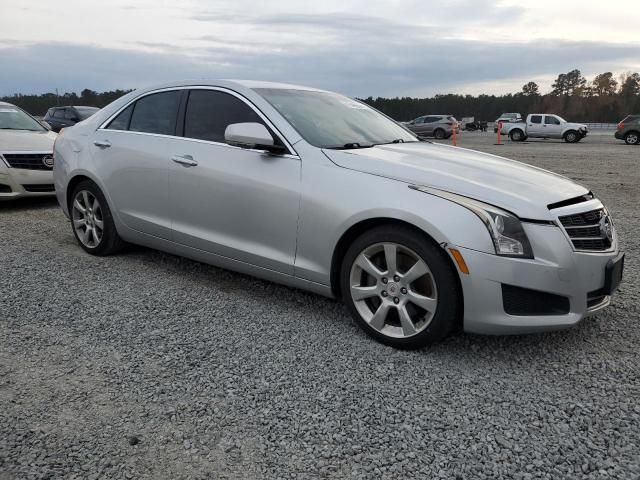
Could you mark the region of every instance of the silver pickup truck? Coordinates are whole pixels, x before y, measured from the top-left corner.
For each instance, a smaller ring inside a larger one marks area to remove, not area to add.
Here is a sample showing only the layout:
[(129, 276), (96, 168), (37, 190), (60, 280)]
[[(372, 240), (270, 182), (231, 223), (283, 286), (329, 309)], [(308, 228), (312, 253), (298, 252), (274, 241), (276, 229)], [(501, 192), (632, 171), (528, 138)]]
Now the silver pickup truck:
[(568, 122), (558, 115), (552, 114), (529, 114), (525, 122), (511, 123), (503, 123), (501, 133), (509, 136), (512, 141), (524, 141), (528, 138), (545, 138), (562, 139), (568, 143), (574, 143), (578, 142), (587, 135), (588, 129), (586, 125), (582, 124)]

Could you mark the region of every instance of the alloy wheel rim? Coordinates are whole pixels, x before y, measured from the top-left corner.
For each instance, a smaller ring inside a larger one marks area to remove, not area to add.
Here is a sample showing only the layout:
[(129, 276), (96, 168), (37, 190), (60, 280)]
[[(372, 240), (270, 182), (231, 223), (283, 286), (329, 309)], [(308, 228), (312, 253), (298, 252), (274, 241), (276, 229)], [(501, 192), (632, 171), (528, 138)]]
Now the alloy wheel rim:
[(86, 190), (82, 190), (76, 194), (73, 202), (72, 213), (73, 228), (78, 238), (83, 245), (89, 248), (96, 248), (100, 243), (102, 239), (104, 231), (104, 221), (100, 204), (95, 196), (90, 192)]
[(568, 137), (569, 141), (573, 142), (576, 138), (576, 134), (572, 133), (568, 134)]
[(414, 251), (400, 244), (388, 242), (374, 244), (366, 248), (356, 257), (350, 272), (350, 294), (358, 313), (371, 327), (383, 335), (395, 338), (407, 338), (417, 335), (430, 325), (436, 312), (438, 301), (438, 295), (434, 277), (425, 261)]
[(629, 143), (636, 144), (634, 143), (638, 143), (638, 136), (634, 134), (629, 134), (627, 138)]

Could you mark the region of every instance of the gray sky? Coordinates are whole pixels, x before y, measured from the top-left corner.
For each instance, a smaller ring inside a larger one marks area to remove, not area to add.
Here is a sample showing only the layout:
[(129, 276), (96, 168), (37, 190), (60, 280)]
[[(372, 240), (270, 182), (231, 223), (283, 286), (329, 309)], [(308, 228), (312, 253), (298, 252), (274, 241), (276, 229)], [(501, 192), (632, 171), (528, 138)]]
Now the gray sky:
[(588, 77), (604, 71), (640, 71), (640, 39), (637, 34), (640, 16), (637, 0), (617, 0), (609, 4), (596, 0), (388, 0), (377, 2), (369, 0), (278, 1), (206, 0), (109, 0), (31, 0), (27, 2), (0, 0), (0, 94), (74, 91), (89, 88), (100, 91), (117, 88), (133, 88), (175, 79), (234, 78), (286, 81), (335, 90), (354, 96), (428, 96), (438, 93), (502, 93), (519, 91), (523, 83), (532, 80), (538, 82), (545, 93), (557, 75), (577, 67)]

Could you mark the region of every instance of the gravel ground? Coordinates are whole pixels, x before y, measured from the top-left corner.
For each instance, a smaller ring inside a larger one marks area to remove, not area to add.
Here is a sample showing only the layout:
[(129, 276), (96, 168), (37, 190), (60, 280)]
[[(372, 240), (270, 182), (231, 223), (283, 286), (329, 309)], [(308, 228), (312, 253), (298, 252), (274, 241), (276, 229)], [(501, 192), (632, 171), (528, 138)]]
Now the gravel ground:
[(396, 351), (370, 340), (349, 318), (345, 308), (331, 300), (138, 247), (111, 258), (92, 258), (77, 246), (67, 223), (54, 201), (27, 201), (0, 206), (0, 479), (71, 478), (371, 478), (522, 479), (545, 478), (640, 478), (640, 387), (638, 310), (640, 287), (638, 275), (640, 178), (640, 147), (628, 147), (607, 135), (593, 135), (576, 145), (544, 140), (495, 147), (493, 134), (462, 133), (459, 145), (502, 154), (565, 174), (591, 187), (611, 208), (627, 255), (626, 278), (610, 309), (566, 332), (516, 337), (487, 337), (459, 334), (428, 350), (413, 352)]

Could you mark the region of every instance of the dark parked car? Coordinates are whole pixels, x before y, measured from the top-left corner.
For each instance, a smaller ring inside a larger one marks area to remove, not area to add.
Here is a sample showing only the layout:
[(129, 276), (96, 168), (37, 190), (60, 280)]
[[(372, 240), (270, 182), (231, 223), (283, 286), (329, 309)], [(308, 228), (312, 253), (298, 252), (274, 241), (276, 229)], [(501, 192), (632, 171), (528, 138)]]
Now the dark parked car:
[(44, 117), (44, 121), (50, 125), (53, 131), (58, 132), (63, 128), (72, 126), (96, 113), (99, 109), (95, 107), (77, 106), (64, 106), (60, 107), (54, 107), (49, 109)]
[(459, 125), (456, 119), (450, 115), (425, 115), (405, 123), (405, 126), (419, 136), (432, 136), (438, 139), (449, 138), (453, 133), (453, 128), (455, 128), (457, 133), (459, 133)]
[(640, 144), (640, 115), (629, 115), (618, 124), (615, 134), (615, 138), (623, 140), (629, 145), (635, 145)]

